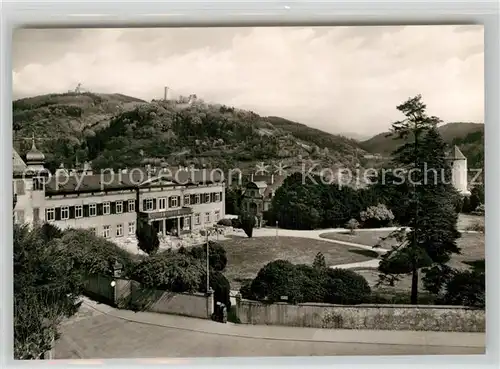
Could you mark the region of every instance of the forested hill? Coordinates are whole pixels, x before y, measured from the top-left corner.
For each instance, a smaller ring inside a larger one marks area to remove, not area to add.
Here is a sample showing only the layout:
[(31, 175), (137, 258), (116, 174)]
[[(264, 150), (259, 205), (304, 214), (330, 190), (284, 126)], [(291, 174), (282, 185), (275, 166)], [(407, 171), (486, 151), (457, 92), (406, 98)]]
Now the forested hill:
[(37, 144), (46, 155), (49, 169), (54, 170), (61, 163), (71, 167), (77, 158), (79, 162), (90, 160), (95, 169), (111, 167), (116, 169), (140, 165), (146, 162), (166, 162), (171, 165), (186, 165), (191, 164), (225, 168), (237, 166), (241, 168), (254, 167), (256, 162), (276, 163), (281, 161), (291, 167), (299, 166), (304, 160), (330, 166), (350, 166), (356, 163), (357, 152), (362, 151), (356, 141), (339, 135), (333, 135), (277, 117), (262, 117), (252, 112), (221, 105), (207, 104), (201, 101), (190, 104), (162, 100), (149, 102), (118, 94), (69, 93), (65, 94), (54, 94), (13, 101), (14, 137), (14, 146), (23, 155), (32, 143), (25, 139), (33, 133), (40, 139)]
[[(439, 127), (438, 129), (445, 142), (450, 145), (457, 145), (468, 159), (468, 166), (471, 168), (484, 168), (484, 124), (478, 123), (448, 123)], [(384, 155), (388, 155), (401, 145), (402, 141), (393, 137), (387, 132), (383, 132), (365, 141), (360, 142), (360, 146), (365, 150), (371, 153), (376, 153)]]

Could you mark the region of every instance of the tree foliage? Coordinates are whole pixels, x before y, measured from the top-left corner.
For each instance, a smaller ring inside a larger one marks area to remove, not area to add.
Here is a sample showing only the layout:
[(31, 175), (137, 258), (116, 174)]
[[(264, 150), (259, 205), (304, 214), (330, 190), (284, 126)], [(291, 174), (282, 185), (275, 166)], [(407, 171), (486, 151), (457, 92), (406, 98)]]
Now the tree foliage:
[(255, 216), (247, 212), (244, 212), (240, 215), (239, 220), (240, 218), (241, 227), (249, 238), (251, 238), (253, 234), (253, 230), (256, 224), (256, 221)]
[[(216, 271), (222, 272), (225, 270), (227, 263), (227, 258), (226, 251), (222, 245), (218, 243), (213, 241), (209, 241), (209, 264), (212, 269)], [(192, 247), (186, 250), (188, 254), (194, 258), (204, 262), (206, 261), (206, 245), (202, 245), (198, 246)]]
[(394, 216), (391, 210), (387, 208), (387, 206), (383, 204), (378, 204), (375, 206), (370, 206), (365, 210), (360, 213), (360, 218), (365, 228), (377, 228), (382, 227), (389, 226), (394, 219)]
[(158, 252), (160, 243), (158, 237), (157, 233), (151, 225), (146, 222), (140, 221), (137, 228), (136, 232), (136, 236), (138, 243), (138, 247), (144, 252), (149, 255), (153, 255)]
[(409, 182), (410, 187), (404, 186), (411, 193), (407, 210), (410, 214), (408, 223), (409, 229), (400, 239), (401, 243), (383, 257), (379, 267), (381, 273), (381, 280), (389, 278), (391, 282), (400, 274), (407, 273), (412, 275), (411, 302), (417, 304), (418, 290), (419, 268), (435, 263), (443, 264), (449, 260), (451, 254), (460, 252), (455, 242), (460, 235), (456, 228), (457, 215), (454, 200), (456, 192), (451, 183), (451, 171), (445, 155), (446, 146), (436, 128), (439, 118), (427, 115), (425, 111), (426, 107), (419, 94), (396, 108), (404, 114), (405, 119), (394, 123), (392, 129), (393, 133), (406, 142), (393, 153), (393, 165), (398, 169), (403, 170), (405, 181)]
[(114, 265), (117, 263), (121, 264), (126, 275), (133, 268), (134, 264), (133, 256), (128, 252), (115, 244), (87, 230), (81, 229), (70, 229), (65, 231), (61, 240), (65, 247), (65, 251), (72, 260), (76, 267), (88, 274), (99, 274), (112, 276), (114, 271)]
[(132, 278), (146, 286), (157, 289), (175, 292), (194, 292), (198, 290), (203, 280), (205, 274), (204, 265), (200, 260), (184, 254), (163, 252), (149, 257), (139, 262), (132, 272)]
[(73, 259), (67, 256), (65, 249), (65, 243), (59, 238), (46, 239), (44, 232), (39, 228), (30, 229), (26, 226), (14, 225), (14, 355), (16, 359), (40, 359), (46, 351), (50, 350), (54, 341), (59, 335), (58, 328), (62, 319), (73, 315), (77, 312), (80, 305), (78, 298), (83, 286), (81, 270), (76, 267)]

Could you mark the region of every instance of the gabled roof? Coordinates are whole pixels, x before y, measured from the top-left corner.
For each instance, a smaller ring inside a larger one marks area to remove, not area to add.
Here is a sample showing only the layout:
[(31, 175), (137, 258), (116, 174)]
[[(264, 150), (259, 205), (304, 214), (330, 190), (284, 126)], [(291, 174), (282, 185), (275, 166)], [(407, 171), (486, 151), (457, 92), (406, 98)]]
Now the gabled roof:
[(24, 173), (27, 168), (26, 164), (18, 153), (14, 148), (12, 154), (13, 166), (13, 170), (14, 174), (20, 174)]
[(465, 160), (466, 158), (460, 150), (456, 144), (453, 149), (448, 153), (447, 158), (451, 160)]

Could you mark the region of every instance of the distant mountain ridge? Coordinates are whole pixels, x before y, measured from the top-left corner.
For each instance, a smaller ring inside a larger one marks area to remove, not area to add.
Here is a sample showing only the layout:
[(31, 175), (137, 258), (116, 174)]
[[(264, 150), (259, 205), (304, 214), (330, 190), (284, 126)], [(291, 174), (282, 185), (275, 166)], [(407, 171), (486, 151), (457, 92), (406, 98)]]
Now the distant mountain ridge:
[[(484, 167), (484, 124), (480, 123), (460, 122), (453, 122), (439, 126), (438, 129), (445, 142), (449, 145), (457, 145), (468, 159), (468, 163), (469, 167)], [(386, 157), (404, 142), (400, 139), (396, 139), (388, 132), (384, 132), (376, 135), (367, 140), (360, 142), (361, 148), (373, 154), (380, 154)]]

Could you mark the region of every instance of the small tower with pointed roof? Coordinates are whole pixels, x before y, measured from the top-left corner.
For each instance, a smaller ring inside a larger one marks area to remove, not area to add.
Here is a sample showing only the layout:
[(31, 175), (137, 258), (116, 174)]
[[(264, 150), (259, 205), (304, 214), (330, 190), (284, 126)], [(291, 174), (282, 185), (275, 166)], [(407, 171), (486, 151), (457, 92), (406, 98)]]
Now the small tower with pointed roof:
[(455, 145), (449, 154), (447, 158), (450, 162), (452, 173), (452, 184), (462, 195), (466, 196), (470, 195), (470, 191), (468, 189), (468, 174), (467, 159), (456, 145)]
[(26, 155), (26, 162), (28, 169), (38, 173), (44, 171), (45, 156), (41, 151), (36, 148), (35, 141), (35, 137), (33, 133), (32, 138), (32, 146), (31, 148)]

